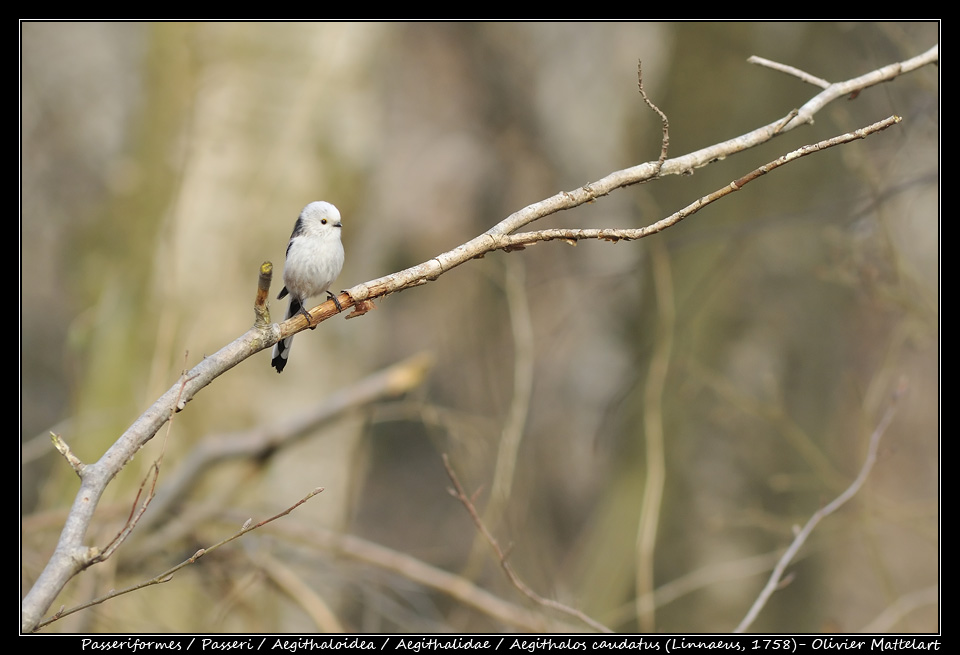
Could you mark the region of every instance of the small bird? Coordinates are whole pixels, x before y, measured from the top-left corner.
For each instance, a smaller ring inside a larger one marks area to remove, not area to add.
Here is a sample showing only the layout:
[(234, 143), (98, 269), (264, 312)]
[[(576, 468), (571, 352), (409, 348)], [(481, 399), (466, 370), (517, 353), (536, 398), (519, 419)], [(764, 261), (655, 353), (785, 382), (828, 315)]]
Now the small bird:
[[(286, 316), (287, 320), (298, 313), (303, 313), (309, 324), (313, 318), (304, 306), (309, 298), (326, 292), (340, 310), (340, 304), (328, 288), (341, 272), (344, 261), (344, 252), (341, 240), (341, 217), (337, 208), (328, 202), (316, 201), (307, 205), (300, 214), (296, 222), (287, 247), (283, 278), (285, 286), (278, 295), (279, 300), (290, 294), (289, 305)], [(274, 347), (271, 364), (280, 374), (287, 363), (293, 338), (290, 336), (278, 342)]]

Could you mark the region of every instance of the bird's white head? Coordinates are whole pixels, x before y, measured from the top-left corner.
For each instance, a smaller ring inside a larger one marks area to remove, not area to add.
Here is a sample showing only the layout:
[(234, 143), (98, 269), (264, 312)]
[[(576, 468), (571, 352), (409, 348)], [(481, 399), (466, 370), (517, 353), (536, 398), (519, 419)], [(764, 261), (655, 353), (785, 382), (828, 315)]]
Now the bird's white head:
[(307, 205), (300, 214), (299, 221), (304, 229), (312, 233), (319, 234), (323, 232), (334, 231), (339, 236), (339, 230), (342, 226), (340, 211), (331, 203), (323, 201), (314, 201)]

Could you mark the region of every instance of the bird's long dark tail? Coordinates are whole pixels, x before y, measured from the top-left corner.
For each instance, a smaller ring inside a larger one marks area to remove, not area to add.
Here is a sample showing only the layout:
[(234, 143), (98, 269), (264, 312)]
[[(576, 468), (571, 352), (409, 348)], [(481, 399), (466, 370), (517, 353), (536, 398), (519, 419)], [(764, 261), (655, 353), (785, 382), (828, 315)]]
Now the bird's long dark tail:
[[(280, 374), (286, 365), (292, 343), (293, 335), (279, 341), (274, 347), (271, 364)], [(301, 311), (301, 302), (296, 298), (291, 295), (288, 309), (286, 315), (286, 319), (290, 318)]]

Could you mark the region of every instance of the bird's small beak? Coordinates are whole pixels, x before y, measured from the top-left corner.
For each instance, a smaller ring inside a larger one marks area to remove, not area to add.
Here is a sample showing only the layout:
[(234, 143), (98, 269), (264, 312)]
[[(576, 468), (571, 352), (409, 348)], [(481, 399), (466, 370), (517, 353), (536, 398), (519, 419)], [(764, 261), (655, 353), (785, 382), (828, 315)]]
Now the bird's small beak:
[(341, 228), (342, 227), (342, 223), (339, 221), (335, 223), (334, 224), (333, 226), (337, 228)]

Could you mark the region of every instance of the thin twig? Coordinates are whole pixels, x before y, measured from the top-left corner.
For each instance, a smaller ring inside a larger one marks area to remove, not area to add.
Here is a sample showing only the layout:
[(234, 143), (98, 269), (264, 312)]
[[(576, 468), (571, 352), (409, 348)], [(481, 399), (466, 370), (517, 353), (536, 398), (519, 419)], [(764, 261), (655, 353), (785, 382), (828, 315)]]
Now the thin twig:
[[(156, 485), (160, 471), (159, 462), (154, 461), (150, 467), (147, 474), (142, 480), (128, 516), (123, 527), (107, 546), (100, 550), (97, 555), (90, 560), (90, 565), (104, 561), (110, 557), (128, 537), (136, 526), (155, 496)], [(151, 486), (141, 504), (140, 500), (148, 479)]]
[(72, 450), (60, 434), (50, 431), (49, 436), (55, 448), (67, 461), (81, 479), (86, 466), (72, 451)]
[[(451, 250), (410, 268), (352, 287), (337, 298), (344, 309), (355, 301), (380, 297), (425, 284), (454, 268), (494, 250), (511, 246), (511, 236), (520, 237), (515, 243), (524, 244), (523, 235), (513, 234), (523, 227), (546, 216), (591, 202), (618, 189), (667, 175), (686, 174), (737, 153), (764, 143), (777, 136), (812, 121), (813, 116), (828, 103), (851, 92), (894, 79), (898, 75), (938, 61), (938, 47), (934, 46), (923, 54), (905, 61), (889, 65), (848, 81), (834, 84), (800, 107), (794, 118), (784, 125), (781, 119), (742, 135), (663, 162), (648, 162), (614, 172), (601, 179), (570, 191), (563, 191), (511, 214), (481, 235)], [(300, 314), (281, 324), (278, 339), (307, 328), (306, 319)], [(310, 311), (315, 319), (323, 320), (337, 314), (335, 303), (328, 301)], [(681, 219), (675, 217), (672, 223), (660, 222), (648, 229), (652, 232), (662, 230)]]
[(776, 62), (757, 56), (751, 56), (746, 60), (750, 63), (770, 68), (796, 77), (807, 83), (826, 89), (830, 86), (830, 82), (812, 75), (792, 66), (787, 65)]
[[(166, 447), (176, 414), (181, 405), (181, 401), (183, 390), (187, 382), (187, 369), (183, 368), (181, 375), (180, 393), (171, 411), (170, 419), (167, 423), (160, 454), (151, 466), (147, 474), (141, 482), (137, 495), (131, 508), (131, 512), (123, 528), (105, 548), (95, 557), (91, 560), (90, 564), (101, 562), (109, 558), (126, 539), (137, 525), (156, 495), (156, 486), (159, 476)], [(149, 478), (150, 486), (147, 494), (142, 503), (138, 503)], [(189, 356), (188, 351), (184, 353), (184, 364)]]
[[(509, 408), (501, 429), (492, 479), (489, 501), (484, 509), (484, 522), (496, 527), (512, 493), (516, 463), (526, 426), (533, 389), (535, 360), (535, 339), (528, 298), (526, 292), (523, 260), (508, 257), (505, 262), (504, 288), (514, 344), (513, 389)], [(473, 577), (471, 572), (481, 565), (486, 551), (482, 536), (477, 534), (473, 542), (465, 568), (467, 577)]]
[(662, 169), (663, 163), (667, 158), (669, 143), (669, 122), (665, 113), (648, 98), (643, 86), (641, 61), (638, 60), (637, 74), (638, 80), (638, 89), (645, 103), (660, 116), (662, 123), (662, 133), (661, 150), (660, 155), (657, 161), (657, 174)]
[(762, 166), (721, 188), (695, 201), (679, 211), (646, 227), (638, 228), (547, 229), (500, 236), (496, 238), (497, 248), (508, 251), (523, 248), (543, 241), (560, 240), (575, 245), (578, 240), (595, 239), (610, 241), (634, 240), (646, 237), (664, 230), (676, 224), (710, 204), (742, 188), (750, 182), (786, 164), (805, 156), (839, 145), (860, 139), (883, 130), (902, 121), (900, 116), (891, 116), (886, 119), (860, 129), (806, 146), (790, 152), (777, 159)]
[(797, 535), (776, 565), (767, 583), (742, 621), (733, 632), (742, 633), (751, 625), (772, 595), (780, 587), (784, 572), (819, 522), (836, 511), (860, 490), (872, 469), (876, 459), (880, 440), (895, 415), (897, 401), (906, 391), (906, 383), (902, 380), (894, 393), (886, 410), (870, 437), (867, 455), (858, 475), (851, 485), (831, 502), (814, 513)]
[(242, 458), (261, 458), (269, 453), (277, 451), (311, 434), (320, 426), (358, 408), (406, 393), (423, 382), (433, 364), (432, 357), (425, 353), (419, 353), (374, 373), (329, 395), (313, 406), (286, 420), (252, 428), (244, 431), (210, 435), (201, 440), (167, 480), (153, 505), (154, 510), (143, 522), (144, 528), (151, 527), (187, 495), (203, 474), (219, 463)]
[(120, 590), (112, 590), (108, 594), (69, 609), (61, 609), (52, 617), (39, 623), (34, 630), (35, 631), (64, 617), (87, 608), (100, 604), (116, 597), (127, 594), (140, 589), (169, 581), (177, 571), (194, 563), (205, 555), (238, 538), (249, 532), (257, 529), (287, 515), (302, 504), (323, 491), (324, 487), (318, 487), (301, 499), (280, 513), (254, 524), (248, 519), (238, 532), (209, 547), (197, 550), (194, 555), (173, 567), (147, 580)]
[[(505, 600), (478, 586), (471, 580), (444, 570), (409, 555), (349, 534), (342, 534), (319, 526), (312, 522), (285, 521), (274, 525), (271, 530), (285, 538), (293, 539), (325, 551), (340, 558), (374, 567), (448, 596), (454, 600), (518, 631), (529, 632), (576, 632), (581, 625), (546, 617), (540, 612), (536, 612)], [(205, 514), (217, 513), (225, 520), (237, 520), (241, 516), (234, 510), (224, 510), (218, 507)]]
[(525, 584), (514, 571), (507, 560), (508, 555), (501, 547), (496, 539), (488, 530), (468, 495), (467, 495), (451, 466), (447, 455), (443, 453), (442, 458), (447, 473), (455, 488), (449, 492), (462, 503), (470, 515), (477, 528), (494, 550), (498, 557), (502, 568), (510, 581), (519, 591), (538, 604), (558, 611), (578, 619), (599, 632), (612, 633), (613, 631), (580, 611), (558, 602), (541, 596)]
[(799, 113), (799, 109), (795, 108), (790, 111), (774, 129), (774, 134), (779, 134)]

